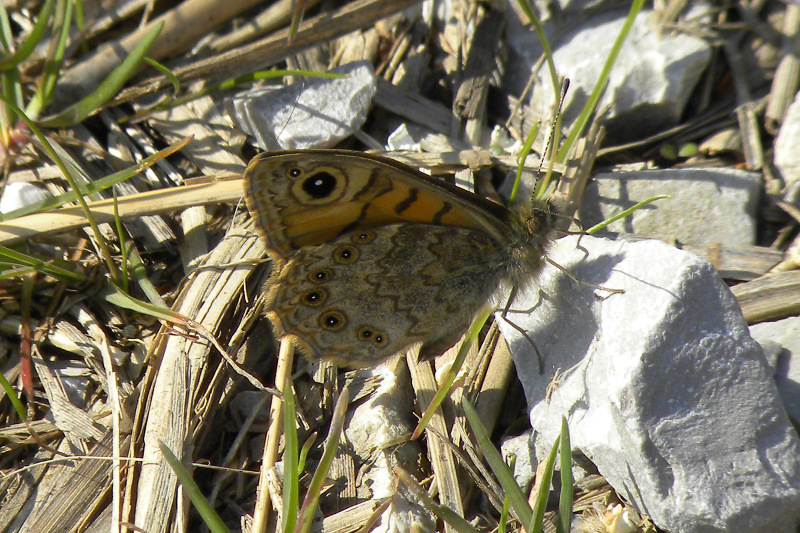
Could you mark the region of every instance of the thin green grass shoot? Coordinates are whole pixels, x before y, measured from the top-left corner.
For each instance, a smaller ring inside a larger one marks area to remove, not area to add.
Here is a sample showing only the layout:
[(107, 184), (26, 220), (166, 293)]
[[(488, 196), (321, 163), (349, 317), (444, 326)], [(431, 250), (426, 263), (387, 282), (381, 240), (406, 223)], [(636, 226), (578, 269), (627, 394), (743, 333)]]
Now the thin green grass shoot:
[(201, 490), (194, 481), (191, 475), (181, 462), (163, 442), (159, 441), (159, 447), (165, 459), (177, 477), (183, 489), (201, 516), (206, 525), (212, 533), (229, 533), (229, 529), (225, 525), (223, 521), (203, 495)]
[(433, 500), (427, 492), (421, 487), (416, 479), (404, 469), (397, 465), (394, 469), (394, 473), (400, 483), (406, 487), (421, 501), (425, 508), (454, 528), (459, 533), (476, 533), (479, 531), (471, 525), (467, 520), (448, 507)]
[(441, 383), (434, 397), (422, 415), (411, 437), (412, 440), (419, 438), (435, 412), (450, 392), (452, 386), (462, 367), (468, 353), (470, 349), (476, 340), (481, 330), (493, 312), (491, 308), (487, 307), (482, 309), (473, 321), (457, 354), (445, 378)]
[[(0, 268), (9, 267), (13, 268), (22, 267), (47, 275), (66, 283), (84, 283), (88, 280), (81, 272), (62, 267), (58, 265), (64, 261), (46, 260), (40, 259), (29, 254), (22, 253), (12, 248), (0, 246)], [(0, 279), (7, 279), (19, 276), (4, 270), (0, 275)]]
[(39, 121), (39, 125), (50, 128), (67, 127), (78, 123), (97, 111), (107, 102), (117, 94), (122, 87), (134, 73), (158, 37), (165, 23), (161, 22), (153, 27), (137, 44), (126, 57), (119, 66), (114, 69), (100, 84), (94, 91), (80, 101), (68, 107), (57, 114)]
[(592, 234), (600, 230), (605, 228), (612, 223), (629, 215), (635, 211), (657, 200), (668, 198), (672, 197), (668, 195), (658, 195), (646, 199), (623, 211), (586, 230), (585, 233)]
[(298, 439), (296, 423), (296, 409), (292, 386), (291, 374), (288, 374), (283, 391), (283, 415), (284, 437), (283, 470), (283, 488), (282, 531), (286, 533), (293, 531), (298, 518), (299, 500), (299, 486), (302, 470), (299, 464)]
[(27, 421), (27, 415), (26, 410), (14, 388), (6, 378), (4, 374), (0, 371), (0, 383), (8, 399), (11, 401), (12, 405), (21, 421)]
[[(126, 180), (139, 173), (183, 148), (193, 139), (189, 137), (177, 143), (155, 153), (138, 163), (125, 169), (86, 184), (78, 184), (78, 193), (87, 196), (100, 192)], [(60, 195), (43, 200), (0, 215), (0, 222), (8, 221), (26, 215), (38, 212), (44, 212), (77, 200), (77, 194), (73, 189)]]
[(341, 391), (336, 403), (322, 457), (316, 470), (313, 475), (303, 502), (294, 531), (296, 533), (309, 533), (324, 484), (336, 453), (344, 425), (346, 412), (350, 398), (350, 388), (346, 385)]
[[(497, 529), (498, 533), (505, 533), (507, 528), (507, 520), (509, 512), (510, 501), (507, 494), (504, 490), (503, 498), (503, 502)], [(515, 469), (516, 459), (516, 455), (510, 455), (508, 465), (510, 471), (513, 473)]]
[[(35, 18), (35, 22), (33, 27), (26, 38), (17, 48), (13, 53), (4, 55), (0, 60), (0, 70), (7, 70), (14, 69), (21, 63), (28, 58), (44, 35), (51, 18), (55, 5), (55, 0), (45, 0), (39, 12)], [(3, 31), (2, 31), (4, 48), (10, 49), (11, 43), (9, 39), (10, 35), (10, 26), (7, 26), (8, 20), (6, 15), (6, 24), (2, 24)]]
[(61, 23), (56, 45), (52, 50), (52, 54), (45, 63), (44, 70), (44, 75), (33, 96), (25, 109), (25, 115), (35, 119), (39, 117), (41, 113), (52, 100), (54, 91), (61, 67), (63, 63), (71, 18), (73, 2), (58, 2), (55, 24)]
[(570, 533), (573, 514), (573, 507), (574, 497), (573, 486), (571, 446), (569, 432), (566, 418), (562, 416), (561, 432), (559, 440), (561, 485), (558, 516), (557, 529), (559, 533)]
[(477, 444), (504, 491), (516, 518), (523, 524), (532, 524), (532, 510), (525, 496), (514, 478), (513, 473), (503, 459), (500, 453), (492, 443), (489, 436), (472, 404), (467, 399), (463, 399), (461, 404)]
[(258, 71), (221, 81), (221, 82), (204, 86), (201, 90), (195, 91), (180, 97), (175, 97), (156, 104), (133, 115), (122, 118), (117, 122), (121, 123), (138, 121), (156, 112), (167, 110), (215, 93), (232, 89), (239, 86), (261, 80), (278, 78), (288, 76), (320, 77), (333, 79), (346, 77), (346, 74), (332, 73), (325, 73), (303, 70), (285, 70)]
[(539, 492), (534, 503), (533, 514), (527, 529), (528, 533), (542, 533), (543, 529), (543, 522), (548, 500), (550, 488), (554, 471), (555, 461), (559, 450), (560, 436), (555, 442), (548, 457), (542, 477), (541, 481), (536, 480), (539, 484)]
[(625, 22), (613, 45), (611, 50), (607, 57), (602, 71), (582, 111), (573, 125), (563, 145), (557, 152), (556, 160), (563, 163), (569, 155), (572, 147), (582, 135), (594, 114), (607, 85), (611, 70), (630, 31), (637, 15), (644, 5), (644, 0), (634, 0), (632, 4)]

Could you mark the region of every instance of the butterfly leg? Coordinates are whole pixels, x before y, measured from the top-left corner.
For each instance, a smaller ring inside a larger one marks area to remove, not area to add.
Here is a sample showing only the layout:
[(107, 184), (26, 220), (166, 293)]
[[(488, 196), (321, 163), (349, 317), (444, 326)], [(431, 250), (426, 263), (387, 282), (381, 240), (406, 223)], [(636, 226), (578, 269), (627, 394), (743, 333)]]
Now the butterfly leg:
[(517, 293), (517, 287), (513, 287), (509, 295), (509, 297), (502, 313), (501, 314), (501, 318), (520, 333), (522, 334), (532, 347), (537, 356), (539, 368), (538, 370), (540, 375), (544, 374), (543, 358), (537, 346), (525, 330), (515, 323), (507, 318), (507, 314), (510, 308), (511, 304)]

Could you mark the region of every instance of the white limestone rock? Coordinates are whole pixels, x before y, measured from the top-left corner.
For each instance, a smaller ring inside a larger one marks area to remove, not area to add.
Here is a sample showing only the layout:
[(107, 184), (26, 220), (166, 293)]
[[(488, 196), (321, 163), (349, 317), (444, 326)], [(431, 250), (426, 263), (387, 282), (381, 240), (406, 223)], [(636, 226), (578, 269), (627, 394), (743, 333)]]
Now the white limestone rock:
[(347, 74), (339, 79), (309, 77), (285, 87), (269, 87), (249, 92), (226, 101), (226, 108), (234, 123), (245, 132), (255, 137), (258, 146), (265, 150), (320, 148), (329, 148), (358, 131), (365, 121), (377, 88), (377, 78), (369, 61), (358, 61), (332, 69), (332, 73)]
[[(535, 289), (517, 299), (508, 319), (528, 331), (544, 358), (544, 375), (539, 375), (536, 355), (526, 340), (512, 327), (499, 321), (510, 347), (529, 403), (532, 426), (540, 438), (539, 451), (548, 450), (558, 433), (562, 414), (568, 418), (573, 446), (589, 457), (614, 488), (664, 530), (685, 533), (744, 531), (794, 532), (800, 518), (800, 440), (789, 422), (760, 347), (751, 337), (734, 297), (708, 262), (658, 241), (619, 242), (583, 236), (578, 245), (576, 236), (557, 241), (548, 256), (581, 281), (626, 291), (615, 295), (578, 283), (554, 266), (544, 265)], [(563, 375), (548, 394), (547, 387), (558, 371)]]

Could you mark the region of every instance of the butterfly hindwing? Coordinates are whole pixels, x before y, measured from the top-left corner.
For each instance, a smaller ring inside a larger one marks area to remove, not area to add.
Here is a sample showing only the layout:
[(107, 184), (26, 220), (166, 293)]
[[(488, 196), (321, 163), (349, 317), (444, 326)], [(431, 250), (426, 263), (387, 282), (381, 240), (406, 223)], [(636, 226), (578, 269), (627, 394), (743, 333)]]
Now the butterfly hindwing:
[(456, 343), (473, 318), (473, 314), (489, 300), (498, 285), (501, 270), (490, 266), (501, 261), (503, 252), (484, 233), (467, 229), (408, 223), (400, 223), (352, 232), (320, 245), (307, 246), (292, 256), (271, 287), (267, 299), (268, 315), (281, 336), (289, 337), (309, 359), (332, 359), (353, 366), (372, 364), (416, 344), (422, 344), (422, 353), (440, 352)]

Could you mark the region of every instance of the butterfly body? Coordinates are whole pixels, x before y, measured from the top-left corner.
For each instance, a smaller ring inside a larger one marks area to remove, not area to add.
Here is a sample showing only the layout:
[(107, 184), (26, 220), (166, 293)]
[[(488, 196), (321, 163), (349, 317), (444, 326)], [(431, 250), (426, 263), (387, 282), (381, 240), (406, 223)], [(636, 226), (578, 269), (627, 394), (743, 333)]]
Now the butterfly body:
[(419, 343), (421, 357), (436, 356), (457, 342), (481, 307), (492, 301), (503, 286), (517, 287), (531, 279), (541, 261), (550, 223), (550, 210), (540, 206), (527, 215), (516, 214), (499, 205), (430, 178), (410, 168), (383, 157), (333, 150), (275, 152), (256, 157), (244, 175), (247, 204), (268, 244), (274, 270), (266, 288), (265, 311), (278, 337), (290, 339), (309, 359), (328, 359), (351, 366), (367, 366)]

